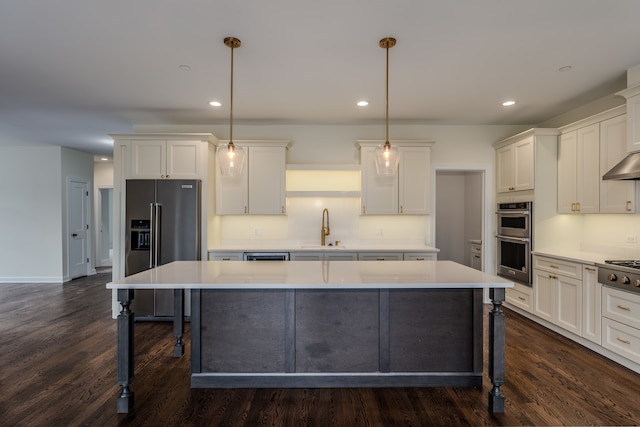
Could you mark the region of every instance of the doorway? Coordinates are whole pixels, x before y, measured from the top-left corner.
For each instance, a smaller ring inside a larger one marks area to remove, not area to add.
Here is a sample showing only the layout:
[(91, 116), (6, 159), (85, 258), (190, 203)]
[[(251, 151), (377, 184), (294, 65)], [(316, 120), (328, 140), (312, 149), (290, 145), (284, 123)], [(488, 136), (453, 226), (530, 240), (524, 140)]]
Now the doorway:
[[(436, 211), (435, 238), (436, 246), (440, 251), (438, 255), (438, 260), (450, 260), (464, 265), (477, 267), (477, 256), (478, 242), (482, 249), (484, 231), (483, 227), (484, 218), (485, 170), (436, 170), (436, 194), (435, 203)], [(480, 269), (484, 270), (484, 258), (481, 252), (480, 257)]]
[(98, 227), (96, 239), (96, 258), (97, 260), (96, 267), (104, 267), (112, 265), (113, 249), (112, 217), (113, 203), (113, 188), (98, 188), (97, 214), (98, 212), (97, 221)]

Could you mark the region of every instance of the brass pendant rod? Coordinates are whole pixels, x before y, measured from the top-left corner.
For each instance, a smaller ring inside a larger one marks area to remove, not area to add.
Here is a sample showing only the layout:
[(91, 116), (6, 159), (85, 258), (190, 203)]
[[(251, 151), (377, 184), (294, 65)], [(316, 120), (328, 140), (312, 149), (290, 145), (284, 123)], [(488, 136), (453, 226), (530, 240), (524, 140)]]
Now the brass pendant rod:
[(385, 113), (386, 117), (386, 144), (389, 144), (389, 46), (387, 43), (386, 48), (386, 109)]
[(230, 48), (231, 48), (231, 55), (230, 78), (230, 126), (229, 147), (232, 148), (233, 146), (233, 93), (234, 71), (234, 48), (241, 47), (241, 41), (234, 37), (226, 37), (224, 40), (224, 44)]

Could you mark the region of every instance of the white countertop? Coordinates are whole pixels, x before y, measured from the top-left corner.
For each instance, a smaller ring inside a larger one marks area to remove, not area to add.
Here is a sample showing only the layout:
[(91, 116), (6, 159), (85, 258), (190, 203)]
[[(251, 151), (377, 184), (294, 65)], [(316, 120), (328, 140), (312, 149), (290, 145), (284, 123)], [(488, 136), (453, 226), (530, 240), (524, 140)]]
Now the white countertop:
[(551, 250), (537, 250), (532, 252), (533, 255), (546, 256), (561, 259), (572, 262), (576, 262), (584, 264), (593, 265), (598, 263), (603, 264), (605, 260), (617, 259), (610, 254), (606, 254), (595, 252), (558, 250), (553, 249)]
[(108, 289), (387, 289), (412, 289), (447, 288), (457, 289), (482, 288), (509, 288), (514, 286), (511, 281), (450, 261), (302, 261), (177, 261), (106, 284)]
[(341, 244), (338, 246), (330, 246), (328, 245), (322, 246), (318, 244), (289, 244), (285, 243), (281, 244), (273, 243), (272, 244), (256, 245), (226, 245), (209, 249), (209, 252), (227, 252), (231, 251), (254, 252), (281, 252), (330, 251), (365, 252), (439, 252), (439, 249), (430, 246), (415, 244), (386, 244), (382, 245), (360, 244)]

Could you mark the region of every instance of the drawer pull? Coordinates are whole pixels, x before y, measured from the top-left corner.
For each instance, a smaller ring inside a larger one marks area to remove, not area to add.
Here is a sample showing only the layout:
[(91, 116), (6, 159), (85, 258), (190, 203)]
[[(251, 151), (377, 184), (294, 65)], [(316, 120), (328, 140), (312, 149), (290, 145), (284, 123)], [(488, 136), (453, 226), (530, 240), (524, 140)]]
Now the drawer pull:
[(621, 305), (617, 305), (617, 307), (623, 310), (627, 311), (631, 311), (631, 309), (632, 308)]
[(550, 268), (559, 269), (559, 266), (551, 264), (550, 265), (549, 264)]
[(549, 274), (548, 277), (552, 279), (557, 279), (558, 277), (554, 275)]
[(383, 257), (377, 257), (376, 260), (380, 261), (384, 261), (386, 259)]
[(416, 260), (425, 260), (425, 258), (421, 257), (417, 257)]
[(224, 257), (220, 260), (226, 261), (230, 261), (232, 259), (228, 257)]
[(522, 301), (526, 301), (526, 299), (524, 297), (518, 296), (518, 300), (519, 299)]
[(591, 267), (585, 267), (586, 270), (591, 271), (596, 271), (596, 269)]
[(619, 337), (617, 337), (617, 340), (625, 344), (631, 344), (630, 341)]

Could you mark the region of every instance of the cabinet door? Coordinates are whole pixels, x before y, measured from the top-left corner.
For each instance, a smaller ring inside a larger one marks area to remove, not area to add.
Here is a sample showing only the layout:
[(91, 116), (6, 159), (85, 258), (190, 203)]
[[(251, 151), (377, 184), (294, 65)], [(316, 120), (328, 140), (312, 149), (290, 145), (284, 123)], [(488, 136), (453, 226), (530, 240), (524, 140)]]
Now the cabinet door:
[(166, 140), (146, 140), (144, 141), (136, 141), (132, 143), (131, 152), (131, 178), (140, 179), (160, 179), (166, 177)]
[(515, 167), (514, 160), (514, 150), (512, 145), (509, 145), (496, 150), (496, 173), (497, 193), (515, 191), (514, 182)]
[(200, 158), (199, 154), (200, 150), (201, 142), (197, 141), (168, 141), (166, 147), (166, 178), (175, 179), (198, 179), (201, 175)]
[(330, 253), (325, 253), (324, 255), (324, 259), (330, 261), (357, 261), (357, 253), (353, 252), (334, 252)]
[(601, 178), (599, 174), (600, 166), (600, 137), (599, 124), (594, 124), (577, 130), (577, 184), (576, 191), (577, 213), (599, 213), (599, 191)]
[(582, 336), (587, 339), (600, 345), (601, 343), (601, 285), (597, 280), (597, 268), (590, 266), (583, 266), (582, 312)]
[(402, 252), (397, 253), (395, 252), (388, 252), (390, 253), (384, 252), (385, 253), (379, 252), (372, 252), (368, 253), (358, 253), (358, 261), (402, 261), (404, 257)]
[[(621, 115), (600, 123), (600, 177), (608, 171), (627, 155), (627, 140), (626, 115)], [(625, 181), (611, 180), (604, 181), (600, 179), (600, 213), (636, 213), (636, 180)]]
[(285, 172), (286, 152), (284, 147), (250, 147), (249, 154), (249, 182), (248, 187), (249, 209), (250, 214), (264, 215), (267, 214), (285, 214)]
[(541, 318), (550, 322), (554, 322), (555, 300), (555, 294), (554, 290), (556, 289), (555, 283), (557, 279), (557, 276), (538, 270), (533, 269), (533, 292), (534, 294), (533, 309), (534, 314)]
[(515, 166), (514, 171), (514, 180), (513, 185), (516, 191), (534, 189), (534, 138), (532, 136), (515, 143), (514, 144), (514, 162)]
[(399, 191), (398, 184), (398, 175), (390, 177), (377, 175), (375, 164), (375, 147), (361, 147), (361, 154), (362, 191), (361, 196), (361, 214), (398, 214)]
[(320, 261), (324, 258), (322, 253), (314, 252), (290, 252), (290, 260), (293, 261)]
[(582, 281), (580, 280), (558, 276), (556, 283), (557, 287), (556, 292), (556, 310), (555, 323), (565, 329), (578, 335), (581, 335), (582, 327)]
[(558, 149), (558, 202), (557, 209), (558, 213), (574, 213), (576, 209), (577, 165), (577, 131), (572, 131), (561, 135), (559, 140)]
[(240, 215), (248, 213), (248, 169), (245, 164), (241, 176), (235, 177), (222, 176), (219, 165), (215, 166), (216, 182), (216, 214), (221, 215)]
[(399, 214), (429, 214), (430, 163), (430, 147), (399, 147), (400, 159), (400, 163), (398, 172), (399, 176)]

